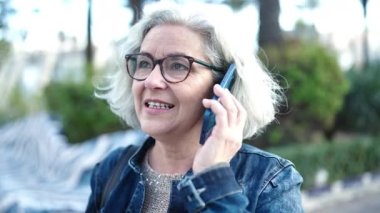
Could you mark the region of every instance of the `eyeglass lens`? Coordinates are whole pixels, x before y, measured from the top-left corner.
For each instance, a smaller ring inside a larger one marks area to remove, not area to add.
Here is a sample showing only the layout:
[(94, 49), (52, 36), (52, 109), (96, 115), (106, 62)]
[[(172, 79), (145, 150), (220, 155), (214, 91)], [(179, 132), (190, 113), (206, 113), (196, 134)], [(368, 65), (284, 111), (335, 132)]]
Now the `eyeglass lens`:
[(191, 68), (191, 63), (187, 57), (181, 56), (169, 56), (155, 62), (149, 57), (141, 54), (142, 55), (132, 55), (127, 58), (127, 67), (128, 71), (133, 78), (137, 80), (145, 80), (150, 74), (154, 68), (156, 64), (160, 65), (161, 72), (164, 78), (168, 81), (172, 82), (176, 82), (183, 81), (187, 76)]

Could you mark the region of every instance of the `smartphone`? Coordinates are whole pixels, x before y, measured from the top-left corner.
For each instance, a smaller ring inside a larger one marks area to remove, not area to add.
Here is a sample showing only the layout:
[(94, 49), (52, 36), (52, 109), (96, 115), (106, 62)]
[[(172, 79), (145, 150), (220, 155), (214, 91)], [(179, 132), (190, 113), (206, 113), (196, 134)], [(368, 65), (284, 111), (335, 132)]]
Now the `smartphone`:
[[(202, 146), (210, 134), (214, 125), (215, 125), (215, 115), (212, 111), (212, 110), (208, 108), (208, 109), (205, 110), (203, 118), (203, 122), (200, 139), (200, 144), (202, 144)], [(233, 81), (235, 77), (236, 68), (236, 64), (231, 64), (228, 69), (221, 82), (220, 85), (222, 88), (226, 88), (230, 90), (233, 84)], [(215, 94), (212, 98), (212, 99), (217, 100), (218, 98)]]

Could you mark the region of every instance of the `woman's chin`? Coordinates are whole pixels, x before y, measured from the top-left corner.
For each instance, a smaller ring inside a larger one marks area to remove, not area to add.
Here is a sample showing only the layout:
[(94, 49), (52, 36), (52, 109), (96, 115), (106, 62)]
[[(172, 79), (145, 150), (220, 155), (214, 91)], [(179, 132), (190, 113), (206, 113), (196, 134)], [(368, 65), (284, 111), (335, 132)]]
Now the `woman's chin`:
[(168, 126), (164, 124), (163, 124), (159, 126), (155, 125), (156, 126), (149, 125), (145, 125), (141, 126), (141, 129), (147, 134), (155, 138), (159, 136), (167, 135), (171, 133), (169, 132), (172, 132)]

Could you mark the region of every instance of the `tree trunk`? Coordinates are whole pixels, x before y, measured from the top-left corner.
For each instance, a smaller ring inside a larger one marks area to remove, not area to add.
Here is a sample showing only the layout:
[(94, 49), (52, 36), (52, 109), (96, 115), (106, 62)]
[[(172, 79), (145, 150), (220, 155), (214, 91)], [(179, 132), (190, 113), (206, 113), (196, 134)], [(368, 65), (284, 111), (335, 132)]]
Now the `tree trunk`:
[(363, 53), (362, 51), (363, 57), (363, 68), (365, 69), (368, 67), (369, 63), (369, 50), (368, 37), (368, 33), (367, 16), (367, 6), (368, 0), (361, 0), (363, 10), (363, 14), (365, 21), (365, 26), (363, 34), (362, 43)]
[(92, 29), (91, 31), (92, 25), (92, 0), (88, 0), (87, 20), (87, 37), (86, 54), (86, 60), (88, 63), (92, 63), (93, 59), (92, 36)]
[(131, 23), (131, 25), (134, 25), (137, 21), (141, 19), (142, 13), (142, 6), (144, 1), (142, 0), (129, 0), (129, 5), (133, 11), (133, 19)]
[(92, 25), (92, 0), (88, 0), (87, 20), (87, 41), (85, 54), (86, 56), (86, 76), (89, 77), (92, 75), (93, 61), (94, 52), (93, 54), (92, 36), (92, 30), (91, 32)]
[(283, 39), (281, 29), (279, 24), (280, 6), (279, 0), (260, 0), (258, 1), (259, 5), (259, 17), (260, 21), (259, 32), (258, 38), (260, 47), (264, 47), (268, 45), (279, 45), (282, 43)]

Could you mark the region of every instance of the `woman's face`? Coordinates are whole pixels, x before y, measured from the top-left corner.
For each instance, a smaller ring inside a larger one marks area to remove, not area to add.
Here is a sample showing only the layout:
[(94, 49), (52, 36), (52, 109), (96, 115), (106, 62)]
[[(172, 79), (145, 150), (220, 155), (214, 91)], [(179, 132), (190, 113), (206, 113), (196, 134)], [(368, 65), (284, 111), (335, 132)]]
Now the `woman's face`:
[[(213, 84), (212, 73), (209, 69), (193, 62), (190, 73), (186, 80), (178, 83), (167, 83), (161, 74), (159, 65), (156, 65), (154, 69), (145, 81), (133, 81), (132, 90), (134, 96), (134, 100), (136, 113), (143, 131), (157, 139), (161, 138), (166, 139), (173, 137), (198, 137), (202, 123), (203, 107), (201, 103), (202, 99), (209, 96)], [(177, 25), (163, 25), (152, 28), (147, 34), (142, 43), (140, 52), (149, 53), (156, 59), (161, 59), (171, 54), (182, 54), (206, 61), (203, 51), (203, 46), (201, 37), (195, 32), (183, 26)]]

